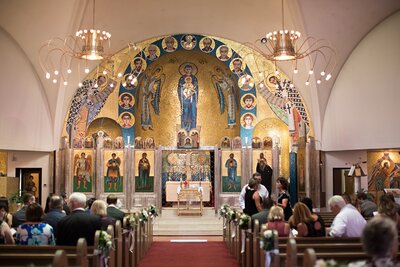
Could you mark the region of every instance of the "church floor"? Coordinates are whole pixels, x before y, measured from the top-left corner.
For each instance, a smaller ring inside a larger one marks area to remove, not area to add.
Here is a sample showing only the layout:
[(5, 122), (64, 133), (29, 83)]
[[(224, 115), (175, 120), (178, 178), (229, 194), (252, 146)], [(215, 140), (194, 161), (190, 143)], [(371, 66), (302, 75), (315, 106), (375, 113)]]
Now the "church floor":
[(206, 240), (209, 242), (223, 241), (223, 237), (221, 236), (185, 236), (179, 235), (181, 236), (153, 236), (153, 241), (156, 242), (168, 242), (172, 240)]

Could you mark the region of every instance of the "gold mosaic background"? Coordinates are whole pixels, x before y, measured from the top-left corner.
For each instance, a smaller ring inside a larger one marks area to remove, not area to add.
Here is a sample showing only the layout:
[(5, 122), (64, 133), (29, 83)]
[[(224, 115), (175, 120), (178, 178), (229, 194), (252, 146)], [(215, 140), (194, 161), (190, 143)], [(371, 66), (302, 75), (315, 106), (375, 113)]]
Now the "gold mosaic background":
[(7, 167), (8, 153), (6, 152), (0, 151), (0, 175), (2, 175), (6, 176), (7, 174)]

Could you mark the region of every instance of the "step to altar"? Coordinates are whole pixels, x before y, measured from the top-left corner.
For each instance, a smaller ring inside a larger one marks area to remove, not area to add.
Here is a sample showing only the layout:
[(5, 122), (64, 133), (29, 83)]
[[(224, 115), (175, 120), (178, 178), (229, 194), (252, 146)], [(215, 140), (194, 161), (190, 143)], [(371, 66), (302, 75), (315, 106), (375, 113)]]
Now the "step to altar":
[(160, 215), (155, 220), (153, 228), (153, 234), (156, 236), (185, 236), (215, 236), (222, 235), (223, 221), (215, 212), (215, 208), (203, 208), (203, 214), (201, 215), (194, 210), (192, 211), (184, 211), (184, 214), (178, 215), (177, 208), (163, 208)]

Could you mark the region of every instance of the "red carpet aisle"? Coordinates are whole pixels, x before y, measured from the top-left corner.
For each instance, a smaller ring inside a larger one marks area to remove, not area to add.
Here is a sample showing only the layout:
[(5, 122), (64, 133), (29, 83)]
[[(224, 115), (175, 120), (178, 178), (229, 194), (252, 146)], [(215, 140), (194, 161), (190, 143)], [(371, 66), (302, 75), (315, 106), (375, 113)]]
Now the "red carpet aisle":
[(160, 242), (154, 242), (146, 255), (139, 265), (139, 267), (166, 267), (170, 266), (185, 267), (226, 267), (237, 266), (238, 264), (234, 257), (229, 253), (225, 243), (221, 242), (193, 243), (182, 243)]

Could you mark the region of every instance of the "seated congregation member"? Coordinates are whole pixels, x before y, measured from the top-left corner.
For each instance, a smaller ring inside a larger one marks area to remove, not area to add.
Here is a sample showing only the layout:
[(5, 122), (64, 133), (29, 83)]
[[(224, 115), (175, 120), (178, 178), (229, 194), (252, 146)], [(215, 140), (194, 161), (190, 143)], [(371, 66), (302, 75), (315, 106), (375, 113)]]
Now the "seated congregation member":
[(248, 186), (246, 189), (245, 198), (244, 196), (245, 203), (245, 207), (243, 210), (244, 213), (250, 216), (254, 215), (262, 210), (261, 203), (261, 199), (259, 194), (257, 190), (259, 189), (260, 183), (258, 180), (251, 178), (249, 182)]
[(368, 222), (363, 231), (361, 239), (363, 244), (364, 249), (371, 258), (371, 262), (364, 266), (369, 267), (379, 267), (383, 266), (388, 267), (400, 267), (400, 263), (396, 263), (396, 258), (398, 250), (398, 232), (395, 223), (390, 219), (382, 216), (378, 216), (373, 218)]
[(44, 212), (46, 215), (50, 210), (50, 198), (54, 195), (56, 194), (50, 193), (46, 199), (46, 202)]
[(329, 231), (329, 235), (335, 237), (360, 237), (366, 223), (366, 221), (362, 216), (358, 210), (352, 205), (346, 203), (342, 196), (334, 195), (329, 199), (328, 204), (330, 208), (335, 216)]
[(3, 244), (14, 244), (14, 239), (11, 232), (10, 226), (4, 221), (0, 220), (0, 245)]
[(396, 209), (395, 202), (393, 202), (390, 196), (386, 194), (385, 194), (380, 197), (380, 199), (378, 209), (378, 214), (381, 216), (385, 216), (391, 219), (395, 222), (396, 225), (398, 230), (400, 229), (400, 217)]
[(107, 207), (106, 203), (102, 200), (95, 200), (91, 206), (91, 210), (90, 208), (91, 214), (92, 214), (100, 217), (101, 223), (101, 229), (106, 231), (109, 224), (110, 225), (115, 225), (116, 219), (111, 217), (108, 217), (107, 214)]
[(67, 216), (68, 215), (70, 214), (70, 210), (67, 203), (68, 201), (68, 195), (65, 193), (61, 193), (60, 195), (63, 200), (63, 209)]
[(266, 228), (270, 230), (277, 230), (279, 238), (280, 237), (288, 237), (290, 234), (290, 227), (288, 223), (284, 221), (284, 212), (282, 208), (278, 206), (273, 206), (270, 210), (268, 217), (268, 223), (266, 224)]
[(88, 214), (85, 211), (86, 201), (86, 197), (84, 193), (75, 192), (71, 194), (68, 202), (68, 206), (71, 213), (60, 220), (57, 225), (56, 240), (58, 245), (76, 246), (78, 239), (82, 237), (86, 239), (88, 246), (94, 246), (94, 237), (96, 230), (101, 230), (101, 222), (99, 217), (94, 215)]
[(303, 197), (301, 200), (301, 202), (305, 204), (307, 206), (310, 211), (312, 215), (316, 215), (318, 217), (318, 221), (320, 222), (322, 227), (324, 230), (325, 232), (325, 223), (323, 219), (320, 215), (320, 214), (314, 212), (313, 203), (311, 198), (309, 197)]
[[(265, 198), (269, 196), (269, 193), (265, 186), (261, 184), (261, 182), (262, 178), (260, 173), (257, 172), (252, 175), (252, 178), (260, 182), (260, 187), (259, 185), (258, 191), (260, 198)], [(239, 198), (240, 208), (243, 210), (245, 207), (245, 203), (244, 199), (246, 191), (246, 188), (248, 188), (249, 184), (246, 184), (242, 189)]]
[(9, 202), (7, 198), (5, 197), (0, 197), (0, 220), (1, 220), (7, 223), (10, 228), (12, 225), (12, 216), (9, 212)]
[(124, 212), (120, 211), (118, 207), (117, 206), (118, 199), (117, 198), (115, 195), (109, 194), (111, 195), (108, 195), (106, 200), (108, 205), (107, 210), (107, 216), (114, 218), (121, 221), (121, 223), (123, 223), (123, 219), (125, 215)]
[(273, 202), (271, 198), (267, 197), (264, 197), (262, 201), (262, 206), (263, 210), (251, 216), (252, 222), (257, 219), (258, 220), (260, 225), (266, 223), (268, 219), (268, 216), (270, 208), (273, 206)]
[(359, 203), (359, 206), (361, 214), (364, 218), (369, 218), (374, 216), (374, 212), (376, 212), (378, 208), (376, 204), (368, 198), (366, 193), (362, 192), (358, 193), (357, 194), (357, 199)]
[(63, 210), (63, 200), (60, 196), (54, 195), (52, 195), (49, 200), (49, 210), (45, 216), (43, 220), (44, 223), (47, 223), (53, 227), (54, 232), (56, 232), (57, 228), (57, 224), (62, 218), (66, 216), (65, 212)]
[(23, 196), (23, 200), (24, 206), (19, 210), (13, 214), (12, 221), (12, 227), (16, 228), (17, 227), (26, 221), (26, 211), (29, 204), (35, 203), (35, 197), (30, 193), (25, 193)]
[(93, 197), (89, 198), (86, 202), (86, 209), (85, 209), (88, 214), (92, 213), (91, 212), (91, 207), (94, 202), (95, 200), (96, 202), (96, 198)]
[(26, 222), (18, 226), (16, 234), (16, 244), (23, 245), (55, 245), (54, 235), (53, 228), (48, 224), (42, 222), (42, 218), (44, 214), (42, 207), (37, 203), (32, 203), (27, 207), (26, 212)]
[(283, 208), (285, 217), (284, 218), (285, 221), (288, 221), (290, 217), (293, 213), (292, 208), (290, 202), (290, 197), (288, 193), (287, 192), (289, 185), (287, 180), (283, 177), (279, 177), (276, 182), (276, 186), (279, 192), (277, 201), (277, 205)]
[(298, 233), (297, 237), (321, 237), (326, 235), (325, 229), (320, 222), (316, 214), (312, 214), (307, 206), (303, 202), (299, 202), (294, 205), (293, 214), (289, 220), (289, 224), (292, 229), (296, 229)]

